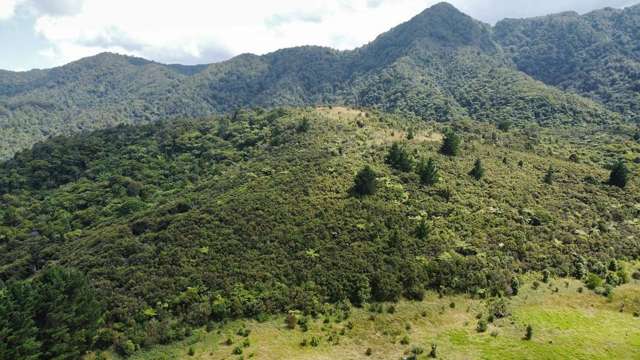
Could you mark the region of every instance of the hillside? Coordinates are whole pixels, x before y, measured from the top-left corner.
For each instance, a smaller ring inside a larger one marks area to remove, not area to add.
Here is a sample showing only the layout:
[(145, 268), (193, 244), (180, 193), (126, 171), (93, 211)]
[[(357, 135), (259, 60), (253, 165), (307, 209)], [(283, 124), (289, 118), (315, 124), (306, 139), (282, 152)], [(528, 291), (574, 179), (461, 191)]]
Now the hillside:
[(195, 67), (158, 64), (147, 60), (111, 54), (102, 54), (50, 70), (40, 70), (23, 73), (0, 72), (0, 158), (5, 158), (50, 136), (106, 128), (120, 124), (137, 124), (184, 117), (190, 118), (230, 112), (243, 107), (299, 106), (325, 104), (374, 107), (385, 111), (416, 115), (426, 120), (444, 121), (467, 118), (488, 122), (511, 121), (544, 124), (617, 123), (621, 117), (594, 102), (545, 85), (517, 70), (495, 39), (491, 27), (473, 19), (446, 3), (441, 3), (426, 10), (409, 21), (380, 36), (368, 45), (350, 52), (316, 47), (286, 49), (262, 56), (242, 55), (225, 62)]
[[(76, 275), (40, 275), (53, 266), (78, 269), (85, 274), (104, 310), (96, 347), (111, 346), (124, 355), (138, 348), (178, 340), (189, 334), (191, 328), (231, 318), (261, 318), (267, 314), (297, 310), (310, 314), (322, 312), (324, 302), (354, 304), (422, 298), (427, 288), (443, 293), (460, 292), (479, 298), (516, 294), (520, 275), (528, 271), (545, 271), (552, 275), (601, 280), (593, 288), (606, 295), (630, 276), (616, 265), (615, 259), (637, 259), (640, 254), (638, 220), (640, 199), (636, 177), (623, 189), (605, 184), (610, 174), (606, 167), (619, 158), (639, 157), (640, 146), (625, 135), (577, 127), (521, 127), (499, 130), (493, 125), (468, 120), (446, 124), (408, 117), (342, 108), (246, 110), (224, 118), (163, 122), (142, 126), (121, 126), (80, 136), (55, 138), (0, 164), (0, 280), (33, 279), (46, 289), (54, 279)], [(360, 197), (352, 191), (355, 175), (367, 164), (376, 172), (377, 193)], [(415, 171), (418, 159), (434, 159), (441, 178), (435, 186), (424, 186)], [(450, 126), (464, 140), (456, 157), (439, 154), (445, 132)], [(400, 143), (412, 169), (406, 172), (394, 169), (386, 158), (395, 142)], [(485, 174), (478, 181), (469, 174), (479, 158)], [(549, 167), (553, 168), (551, 180), (546, 180)], [(639, 165), (628, 163), (633, 174)]]
[(510, 19), (499, 22), (495, 28), (495, 38), (512, 58), (520, 70), (550, 85), (586, 96), (607, 105), (609, 109), (623, 114), (626, 118), (637, 122), (640, 118), (640, 48), (637, 40), (640, 36), (640, 4), (621, 10), (608, 8), (583, 15), (571, 12), (530, 19), (515, 20)]

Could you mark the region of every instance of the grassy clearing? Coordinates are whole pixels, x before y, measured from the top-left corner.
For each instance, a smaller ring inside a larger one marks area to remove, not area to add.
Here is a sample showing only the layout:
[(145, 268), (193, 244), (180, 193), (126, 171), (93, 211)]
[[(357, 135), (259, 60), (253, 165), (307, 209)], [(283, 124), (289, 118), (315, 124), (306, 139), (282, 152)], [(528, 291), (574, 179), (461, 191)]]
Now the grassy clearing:
[[(304, 332), (298, 327), (293, 330), (286, 329), (284, 317), (275, 317), (265, 322), (247, 321), (234, 321), (210, 332), (199, 330), (191, 338), (177, 344), (156, 347), (148, 351), (139, 353), (131, 359), (142, 360), (171, 359), (339, 359), (398, 359), (409, 354), (412, 348), (420, 347), (425, 351), (418, 358), (426, 358), (432, 344), (437, 344), (438, 358), (448, 359), (640, 359), (640, 318), (634, 317), (632, 309), (640, 302), (640, 284), (636, 282), (618, 288), (612, 298), (608, 299), (588, 291), (578, 292), (581, 282), (559, 279), (535, 289), (528, 285), (508, 303), (511, 316), (490, 323), (486, 332), (480, 333), (476, 330), (478, 314), (487, 315), (486, 302), (459, 296), (441, 298), (431, 292), (423, 302), (403, 302), (393, 305), (395, 312), (389, 313), (390, 304), (385, 304), (383, 313), (372, 312), (367, 309), (354, 309), (347, 321), (320, 317), (311, 321), (308, 331)], [(533, 327), (533, 339), (529, 341), (523, 339), (528, 323)], [(250, 330), (248, 337), (237, 334), (241, 328)], [(315, 347), (309, 344), (314, 337), (319, 338), (319, 345)], [(243, 354), (233, 354), (235, 348), (241, 349)], [(226, 339), (232, 339), (233, 344), (227, 346)], [(108, 354), (107, 358), (116, 359), (114, 355)], [(307, 346), (300, 345), (306, 338)], [(195, 354), (189, 356), (190, 347)], [(247, 347), (242, 345), (248, 339)], [(372, 354), (366, 354), (369, 347)]]

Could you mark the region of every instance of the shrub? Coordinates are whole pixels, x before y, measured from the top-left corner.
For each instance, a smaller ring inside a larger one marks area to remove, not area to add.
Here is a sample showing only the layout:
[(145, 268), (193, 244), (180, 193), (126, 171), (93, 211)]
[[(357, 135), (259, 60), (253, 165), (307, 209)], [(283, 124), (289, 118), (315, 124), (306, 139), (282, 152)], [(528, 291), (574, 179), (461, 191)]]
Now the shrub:
[(371, 348), (367, 348), (365, 352), (366, 357), (367, 356), (371, 356), (373, 352)]
[(188, 351), (188, 355), (190, 356), (194, 356), (195, 355), (195, 351), (193, 347), (189, 347)]
[(436, 358), (437, 356), (437, 345), (432, 343), (431, 348), (429, 355), (430, 358)]
[(320, 339), (318, 337), (314, 336), (311, 338), (310, 345), (313, 347), (315, 347), (319, 346), (320, 342)]
[(602, 277), (601, 279), (598, 275), (591, 273), (590, 273), (585, 281), (585, 284), (587, 288), (591, 290), (595, 290), (597, 288), (602, 286), (603, 282)]
[(543, 182), (549, 185), (552, 185), (554, 181), (555, 170), (550, 165), (543, 179)]
[(294, 312), (290, 311), (287, 316), (285, 320), (286, 325), (288, 329), (292, 330), (295, 329), (296, 325), (298, 322), (298, 320), (296, 315)]
[(476, 328), (477, 332), (482, 333), (486, 332), (488, 327), (487, 321), (484, 319), (480, 319), (482, 320), (479, 320)]

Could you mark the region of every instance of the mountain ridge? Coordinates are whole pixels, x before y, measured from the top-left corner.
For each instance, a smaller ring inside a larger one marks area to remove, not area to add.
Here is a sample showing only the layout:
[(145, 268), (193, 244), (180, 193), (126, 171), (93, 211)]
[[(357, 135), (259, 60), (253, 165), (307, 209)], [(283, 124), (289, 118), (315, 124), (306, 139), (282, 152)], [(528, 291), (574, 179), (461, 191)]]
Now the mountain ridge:
[[(520, 73), (495, 36), (493, 28), (468, 16), (447, 3), (439, 3), (383, 34), (368, 44), (353, 50), (340, 51), (325, 47), (305, 46), (278, 50), (264, 55), (243, 54), (223, 62), (191, 66), (167, 65), (136, 57), (104, 53), (49, 70), (36, 70), (25, 73), (0, 72), (0, 158), (6, 157), (52, 135), (67, 134), (124, 124), (146, 123), (168, 118), (197, 117), (233, 111), (242, 107), (299, 106), (325, 104), (361, 106), (414, 115), (426, 119), (444, 121), (467, 118), (482, 121), (512, 120), (544, 124), (617, 122), (620, 116), (606, 110), (601, 104), (545, 86)], [(545, 80), (531, 71), (523, 71), (539, 80)], [(463, 87), (472, 93), (462, 93)]]

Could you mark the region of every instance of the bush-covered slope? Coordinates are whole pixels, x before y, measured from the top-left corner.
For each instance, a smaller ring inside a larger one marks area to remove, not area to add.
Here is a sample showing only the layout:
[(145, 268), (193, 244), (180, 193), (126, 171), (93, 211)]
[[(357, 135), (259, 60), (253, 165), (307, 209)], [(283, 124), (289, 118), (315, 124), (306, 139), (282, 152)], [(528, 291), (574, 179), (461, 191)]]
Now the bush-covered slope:
[(483, 121), (498, 121), (507, 118), (523, 122), (553, 123), (614, 122), (619, 118), (598, 104), (546, 86), (517, 71), (492, 37), (491, 28), (463, 14), (449, 4), (438, 4), (377, 38), (370, 44), (352, 51), (339, 51), (317, 47), (304, 47), (282, 50), (262, 56), (242, 55), (223, 63), (192, 67), (168, 66), (140, 59), (105, 53), (55, 69), (22, 73), (0, 72), (0, 157), (6, 157), (49, 136), (109, 127), (119, 124), (147, 123), (167, 118), (194, 117), (233, 111), (246, 106), (295, 106), (325, 104), (346, 104), (379, 108), (388, 111), (417, 115), (425, 119), (442, 121), (467, 117)]
[[(590, 272), (605, 277), (609, 259), (639, 257), (638, 222), (640, 200), (635, 177), (624, 190), (604, 184), (610, 174), (603, 166), (619, 158), (639, 156), (639, 144), (610, 130), (530, 127), (499, 131), (492, 125), (466, 121), (451, 124), (463, 141), (458, 157), (439, 155), (444, 125), (417, 119), (338, 108), (239, 112), (228, 118), (166, 122), (134, 127), (122, 126), (81, 136), (54, 138), (0, 165), (0, 280), (27, 279), (54, 265), (85, 271), (107, 308), (105, 328), (99, 343), (147, 345), (180, 337), (182, 327), (230, 317), (258, 317), (263, 313), (295, 309), (313, 313), (325, 302), (349, 301), (353, 303), (421, 297), (425, 289), (466, 292), (476, 296), (512, 293), (516, 275), (529, 270), (548, 270), (555, 274), (581, 277)], [(394, 141), (401, 143), (411, 161), (434, 158), (441, 181), (432, 187), (421, 185), (417, 173), (394, 170), (387, 155)], [(351, 191), (355, 175), (366, 164), (377, 173), (377, 193), (358, 197)], [(485, 175), (479, 181), (468, 175), (477, 159), (481, 160)], [(542, 181), (552, 166), (553, 181)], [(590, 142), (589, 148), (571, 141)], [(627, 164), (635, 174), (638, 166)]]
[(637, 121), (640, 117), (640, 48), (637, 43), (640, 36), (640, 4), (621, 10), (608, 8), (583, 15), (571, 12), (530, 19), (510, 19), (499, 22), (495, 28), (495, 38), (513, 58), (520, 70), (548, 84), (586, 96), (605, 104), (612, 110), (623, 114), (627, 118)]

